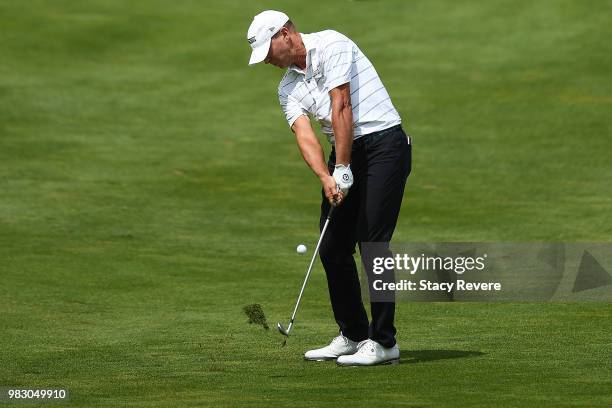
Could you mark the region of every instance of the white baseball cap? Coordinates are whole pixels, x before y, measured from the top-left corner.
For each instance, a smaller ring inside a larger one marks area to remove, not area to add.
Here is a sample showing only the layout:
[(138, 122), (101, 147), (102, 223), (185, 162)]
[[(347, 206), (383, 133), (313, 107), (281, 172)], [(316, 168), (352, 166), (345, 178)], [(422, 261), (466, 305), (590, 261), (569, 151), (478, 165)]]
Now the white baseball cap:
[(247, 32), (247, 39), (253, 50), (250, 59), (249, 66), (263, 61), (266, 57), (268, 53), (272, 36), (278, 32), (289, 19), (287, 15), (281, 12), (272, 10), (266, 10), (255, 16)]

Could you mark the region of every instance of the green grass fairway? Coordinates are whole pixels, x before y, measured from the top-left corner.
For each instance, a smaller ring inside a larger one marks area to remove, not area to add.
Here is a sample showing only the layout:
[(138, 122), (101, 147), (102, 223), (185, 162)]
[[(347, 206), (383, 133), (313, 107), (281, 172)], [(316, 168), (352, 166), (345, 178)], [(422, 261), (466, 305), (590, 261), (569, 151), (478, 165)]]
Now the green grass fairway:
[(279, 107), (276, 88), (283, 72), (272, 66), (247, 67), (250, 50), (245, 35), (253, 15), (269, 7), (285, 10), (303, 33), (333, 28), (350, 36), (372, 60), (414, 140), (413, 167), (394, 240), (398, 242), (468, 241), (503, 242), (612, 242), (612, 48), (612, 2), (605, 1), (259, 1), (2, 0), (0, 8), (0, 387), (65, 387), (71, 391), (71, 401), (57, 406), (102, 407), (360, 407), (612, 407), (612, 303), (399, 303), (397, 325), (403, 365), (358, 369), (302, 361), (303, 350), (329, 341), (335, 334), (323, 270), (317, 263), (291, 338), (284, 349), (278, 332), (247, 324), (242, 306), (260, 302), (271, 326), (289, 319), (309, 258), (295, 254), (296, 244), (306, 243), (311, 250), (318, 236), (319, 182), (304, 164)]

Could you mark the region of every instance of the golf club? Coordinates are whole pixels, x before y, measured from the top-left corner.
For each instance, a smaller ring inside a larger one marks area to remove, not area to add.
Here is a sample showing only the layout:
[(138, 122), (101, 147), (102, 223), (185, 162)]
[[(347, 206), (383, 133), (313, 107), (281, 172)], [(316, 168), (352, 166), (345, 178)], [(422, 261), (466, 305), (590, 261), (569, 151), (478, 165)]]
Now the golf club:
[[(332, 214), (335, 207), (331, 206), (329, 211), (319, 239), (315, 249), (302, 286), (290, 321), (286, 329), (283, 326), (280, 322), (277, 323), (277, 327), (280, 333), (285, 336), (288, 337), (291, 330), (293, 326), (294, 321), (302, 296), (313, 266), (316, 257), (321, 243), (328, 226), (331, 219)], [(282, 345), (284, 346), (286, 343), (286, 338)]]

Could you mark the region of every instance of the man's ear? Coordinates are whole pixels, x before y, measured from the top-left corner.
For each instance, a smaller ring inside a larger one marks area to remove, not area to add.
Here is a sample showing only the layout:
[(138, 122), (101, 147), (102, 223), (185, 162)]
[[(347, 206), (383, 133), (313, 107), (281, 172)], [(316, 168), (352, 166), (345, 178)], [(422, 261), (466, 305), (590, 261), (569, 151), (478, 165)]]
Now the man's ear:
[(281, 33), (281, 34), (285, 40), (286, 41), (291, 41), (291, 38), (289, 29), (285, 27), (282, 27), (280, 31)]

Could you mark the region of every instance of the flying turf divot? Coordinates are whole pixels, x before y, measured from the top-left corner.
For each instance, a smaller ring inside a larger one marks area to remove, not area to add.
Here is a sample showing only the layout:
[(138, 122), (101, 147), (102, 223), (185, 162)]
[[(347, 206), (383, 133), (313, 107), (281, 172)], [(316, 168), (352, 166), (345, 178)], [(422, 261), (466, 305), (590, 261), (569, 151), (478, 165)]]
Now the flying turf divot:
[(250, 324), (257, 324), (262, 326), (265, 330), (269, 329), (266, 319), (265, 315), (262, 308), (260, 304), (252, 304), (243, 307), (243, 310), (249, 319), (248, 322)]

